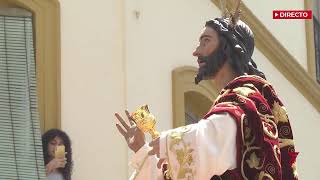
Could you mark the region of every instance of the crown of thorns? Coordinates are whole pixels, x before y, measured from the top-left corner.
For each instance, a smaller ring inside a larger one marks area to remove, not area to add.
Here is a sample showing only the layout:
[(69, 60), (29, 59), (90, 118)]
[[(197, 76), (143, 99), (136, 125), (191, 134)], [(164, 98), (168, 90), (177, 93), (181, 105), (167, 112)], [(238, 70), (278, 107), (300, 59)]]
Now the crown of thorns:
[(230, 27), (235, 27), (235, 26), (240, 18), (241, 12), (240, 8), (241, 0), (236, 0), (236, 4), (235, 9), (233, 13), (228, 10), (226, 6), (225, 0), (220, 0), (220, 4), (222, 13), (222, 17), (224, 18), (228, 18), (230, 22), (228, 23), (232, 26)]

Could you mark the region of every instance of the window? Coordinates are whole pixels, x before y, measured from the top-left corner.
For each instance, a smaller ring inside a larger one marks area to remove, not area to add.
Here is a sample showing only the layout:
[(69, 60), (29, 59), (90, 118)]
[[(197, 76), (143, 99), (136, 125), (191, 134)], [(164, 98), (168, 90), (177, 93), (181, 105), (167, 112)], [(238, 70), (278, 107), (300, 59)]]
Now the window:
[(173, 128), (174, 128), (197, 122), (208, 112), (218, 94), (216, 91), (214, 86), (208, 81), (203, 81), (199, 84), (195, 86), (194, 78), (197, 73), (198, 69), (195, 67), (183, 66), (185, 67), (178, 67), (172, 71), (172, 89), (173, 91), (172, 96), (173, 122)]
[(0, 147), (1, 151), (0, 156), (0, 179), (45, 179), (40, 127), (37, 100), (37, 91), (35, 57), (33, 39), (33, 29), (32, 14), (24, 9), (14, 8), (1, 8), (0, 11)]
[(205, 114), (209, 111), (211, 106), (212, 106), (213, 102), (209, 99), (200, 93), (194, 91), (184, 92), (185, 113), (185, 123), (186, 125), (196, 123), (201, 119), (202, 119)]
[(316, 68), (316, 72), (317, 80), (320, 84), (320, 1), (318, 0), (314, 0), (313, 3), (313, 7), (314, 7), (313, 11), (313, 15), (314, 33), (315, 51)]
[(0, 0), (0, 8), (17, 8), (26, 9), (32, 12), (33, 22), (34, 43), (37, 78), (38, 107), (40, 118), (40, 124), (42, 132), (52, 128), (60, 128), (61, 111), (60, 104), (60, 57), (61, 59), (60, 50), (60, 7), (59, 0), (39, 0), (35, 1), (15, 0)]

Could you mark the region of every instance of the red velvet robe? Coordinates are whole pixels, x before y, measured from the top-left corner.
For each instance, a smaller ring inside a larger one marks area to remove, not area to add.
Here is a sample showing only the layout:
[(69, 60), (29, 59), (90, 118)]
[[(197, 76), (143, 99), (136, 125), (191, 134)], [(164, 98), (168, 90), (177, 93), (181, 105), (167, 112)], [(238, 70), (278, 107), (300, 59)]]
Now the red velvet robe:
[(296, 158), (297, 154), (294, 147), (292, 131), (285, 108), (272, 87), (266, 80), (256, 76), (241, 76), (229, 83), (221, 92), (219, 96), (216, 100), (211, 110), (205, 115), (204, 120), (211, 115), (226, 112), (233, 116), (237, 124), (237, 168), (231, 171), (228, 171), (221, 176), (215, 176), (210, 179), (240, 180), (245, 179), (256, 179), (293, 180), (298, 179), (296, 169)]

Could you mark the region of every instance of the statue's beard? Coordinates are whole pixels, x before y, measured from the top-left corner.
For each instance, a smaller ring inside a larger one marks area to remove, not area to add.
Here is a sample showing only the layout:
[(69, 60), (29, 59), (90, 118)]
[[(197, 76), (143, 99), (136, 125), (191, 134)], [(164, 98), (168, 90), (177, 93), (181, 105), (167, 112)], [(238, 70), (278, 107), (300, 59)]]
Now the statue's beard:
[(199, 57), (198, 60), (199, 64), (202, 63), (204, 64), (200, 66), (198, 70), (198, 72), (195, 78), (195, 84), (197, 84), (202, 80), (210, 79), (214, 77), (224, 64), (226, 60), (225, 52), (220, 46), (219, 49), (210, 54), (211, 55)]

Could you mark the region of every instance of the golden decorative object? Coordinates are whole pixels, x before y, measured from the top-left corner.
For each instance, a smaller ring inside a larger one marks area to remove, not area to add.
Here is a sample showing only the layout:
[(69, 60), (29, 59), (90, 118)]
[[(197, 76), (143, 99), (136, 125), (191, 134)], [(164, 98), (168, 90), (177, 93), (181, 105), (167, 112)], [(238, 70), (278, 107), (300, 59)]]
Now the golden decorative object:
[(160, 136), (160, 134), (159, 132), (155, 130), (156, 119), (155, 119), (154, 115), (151, 114), (149, 110), (148, 105), (143, 105), (136, 110), (136, 111), (131, 114), (131, 116), (135, 122), (138, 128), (145, 133), (150, 133), (152, 137), (152, 139), (155, 139)]

